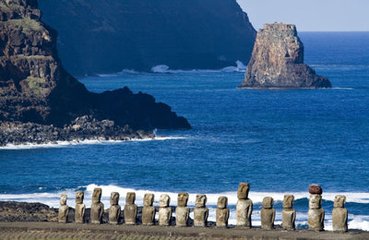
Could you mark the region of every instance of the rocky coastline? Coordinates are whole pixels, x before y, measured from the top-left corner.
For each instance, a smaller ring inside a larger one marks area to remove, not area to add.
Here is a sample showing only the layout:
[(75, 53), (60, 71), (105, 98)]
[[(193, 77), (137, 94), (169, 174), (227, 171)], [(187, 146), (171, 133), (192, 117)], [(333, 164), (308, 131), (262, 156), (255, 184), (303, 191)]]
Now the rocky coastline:
[(131, 129), (128, 125), (122, 127), (109, 120), (104, 120), (100, 121), (95, 119), (90, 116), (84, 116), (76, 119), (69, 124), (62, 127), (58, 127), (51, 125), (45, 125), (33, 123), (11, 122), (0, 122), (0, 148), (9, 145), (37, 144), (56, 144), (59, 142), (81, 142), (87, 140), (112, 141), (123, 141), (149, 139), (154, 139), (155, 135), (151, 131), (135, 130)]

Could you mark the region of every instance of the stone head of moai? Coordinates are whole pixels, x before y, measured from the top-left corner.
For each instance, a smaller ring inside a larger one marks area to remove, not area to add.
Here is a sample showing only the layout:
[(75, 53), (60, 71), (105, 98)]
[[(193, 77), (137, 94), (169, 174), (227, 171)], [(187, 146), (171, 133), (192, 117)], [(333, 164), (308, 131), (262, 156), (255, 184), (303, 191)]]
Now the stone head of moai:
[(136, 197), (136, 193), (132, 192), (128, 192), (126, 196), (126, 204), (131, 205), (135, 204)]
[(334, 208), (343, 208), (345, 207), (346, 197), (342, 195), (339, 195), (335, 196), (334, 204)]
[(240, 183), (238, 189), (237, 197), (241, 200), (248, 199), (248, 198), (250, 187), (249, 183)]
[(169, 195), (165, 194), (164, 194), (160, 196), (160, 204), (159, 204), (161, 208), (164, 208), (169, 207), (170, 202), (170, 198)]
[(273, 207), (274, 201), (272, 197), (266, 197), (263, 199), (262, 206), (264, 209), (272, 209)]
[(283, 204), (283, 208), (286, 209), (291, 209), (293, 208), (294, 200), (294, 196), (292, 195), (285, 195), (284, 197)]
[(76, 192), (76, 201), (75, 199), (76, 204), (83, 204), (84, 198), (84, 192), (78, 191), (80, 192)]
[(309, 208), (312, 209), (320, 209), (322, 205), (322, 196), (317, 194), (312, 194), (310, 195)]
[(207, 200), (207, 196), (205, 195), (198, 195), (196, 196), (196, 200), (195, 207), (198, 208), (205, 208), (206, 206)]
[(217, 207), (219, 209), (226, 209), (228, 205), (228, 198), (224, 196), (222, 196), (218, 198)]
[(153, 206), (154, 200), (154, 194), (145, 194), (144, 197), (144, 205), (145, 207), (149, 207)]
[(309, 193), (312, 194), (316, 194), (321, 195), (323, 194), (323, 190), (321, 186), (318, 184), (311, 184), (309, 187)]
[(101, 202), (102, 190), (101, 188), (95, 188), (93, 192), (92, 198), (92, 202), (95, 203), (99, 203)]
[(178, 200), (177, 198), (178, 203), (178, 207), (187, 207), (188, 200), (189, 198), (189, 194), (187, 193), (179, 193), (178, 196)]
[(60, 205), (62, 206), (66, 206), (67, 204), (67, 195), (65, 194), (61, 194), (60, 199)]
[(120, 195), (118, 192), (112, 192), (111, 194), (110, 203), (112, 206), (116, 206), (119, 205), (119, 201)]

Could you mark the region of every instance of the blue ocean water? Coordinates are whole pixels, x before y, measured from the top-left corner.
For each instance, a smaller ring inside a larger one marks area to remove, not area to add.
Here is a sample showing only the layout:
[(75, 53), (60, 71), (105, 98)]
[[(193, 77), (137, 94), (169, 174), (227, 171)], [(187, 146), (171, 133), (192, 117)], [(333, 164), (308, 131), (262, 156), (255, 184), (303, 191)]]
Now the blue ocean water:
[[(296, 207), (300, 213), (299, 222), (303, 227), (306, 223), (307, 199), (307, 188), (310, 183), (320, 183), (326, 192), (324, 206), (328, 214), (327, 220), (329, 225), (332, 200), (336, 193), (344, 192), (348, 197), (351, 227), (369, 230), (369, 33), (300, 33), (305, 46), (305, 60), (320, 74), (326, 76), (332, 81), (334, 89), (310, 90), (241, 90), (237, 88), (245, 76), (243, 72), (214, 71), (172, 71), (168, 73), (139, 73), (127, 71), (80, 79), (90, 90), (98, 92), (128, 86), (135, 92), (142, 91), (154, 95), (158, 101), (166, 102), (178, 113), (188, 118), (193, 127), (191, 131), (158, 131), (158, 135), (164, 137), (155, 141), (124, 142), (35, 147), (11, 147), (0, 150), (0, 200), (40, 201), (56, 206), (58, 193), (66, 191), (72, 195), (77, 188), (91, 192), (94, 185), (103, 186), (105, 201), (113, 190), (124, 193), (130, 189), (141, 190), (142, 195), (148, 190), (156, 193), (169, 192), (175, 201), (175, 192), (205, 193), (210, 194), (209, 204), (214, 206), (218, 195), (229, 196), (232, 210), (236, 201), (235, 192), (240, 181), (247, 181), (251, 183), (250, 197), (256, 202), (255, 220), (261, 198), (270, 194), (279, 202), (283, 197), (283, 193), (293, 193), (297, 196)], [(277, 201), (277, 208), (281, 209), (281, 204)]]

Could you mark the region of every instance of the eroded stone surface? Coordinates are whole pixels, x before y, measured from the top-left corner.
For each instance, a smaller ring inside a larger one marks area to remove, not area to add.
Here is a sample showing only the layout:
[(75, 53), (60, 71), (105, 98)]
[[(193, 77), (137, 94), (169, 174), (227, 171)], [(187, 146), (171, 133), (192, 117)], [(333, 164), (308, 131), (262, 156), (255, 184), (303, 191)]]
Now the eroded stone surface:
[(178, 205), (176, 209), (176, 226), (179, 227), (184, 227), (188, 226), (188, 223), (190, 210), (187, 206), (189, 195), (188, 193), (179, 193), (178, 196)]
[(270, 230), (274, 229), (274, 224), (276, 211), (275, 210), (273, 207), (274, 202), (273, 198), (269, 197), (265, 197), (263, 200), (262, 204), (261, 217), (261, 228), (264, 230)]
[(332, 213), (332, 219), (333, 231), (338, 232), (347, 232), (348, 230), (348, 211), (345, 207), (346, 197), (341, 195), (339, 195), (335, 197), (334, 203), (334, 207)]
[(267, 24), (258, 32), (251, 59), (247, 68), (246, 78), (240, 87), (249, 88), (328, 88), (332, 85), (329, 80), (316, 74), (314, 70), (304, 63), (304, 49), (303, 44), (297, 35), (297, 31), (295, 25), (278, 23), (273, 24)]
[(119, 223), (121, 216), (121, 205), (120, 207), (119, 202), (120, 194), (117, 192), (113, 192), (111, 193), (110, 202), (110, 206), (111, 204), (109, 211), (109, 223), (115, 225), (119, 224)]
[(156, 211), (154, 207), (153, 206), (154, 198), (154, 194), (145, 194), (144, 197), (144, 206), (142, 210), (142, 224), (145, 225), (154, 225), (155, 221), (155, 215)]
[(309, 203), (308, 220), (309, 230), (316, 231), (323, 231), (324, 229), (325, 210), (321, 207), (322, 200), (322, 196), (319, 194), (311, 194), (310, 197)]
[(282, 228), (285, 230), (295, 230), (296, 211), (293, 208), (294, 200), (294, 196), (292, 195), (285, 195), (284, 198), (283, 202), (282, 221)]
[(207, 200), (207, 196), (205, 195), (197, 195), (196, 198), (196, 200), (194, 212), (194, 226), (197, 227), (206, 227), (207, 225), (209, 213), (209, 209), (206, 206)]
[(159, 225), (162, 226), (170, 226), (172, 215), (172, 210), (170, 206), (169, 207), (170, 201), (170, 197), (166, 194), (164, 194), (160, 196), (160, 200), (159, 217)]
[(237, 222), (237, 226), (251, 228), (252, 226), (252, 222), (251, 218), (253, 209), (253, 201), (248, 198), (250, 186), (248, 183), (240, 183), (239, 186), (237, 195), (238, 197), (238, 201), (236, 206)]
[(60, 205), (59, 209), (58, 218), (59, 223), (66, 223), (68, 222), (69, 206), (67, 204), (67, 196), (66, 194), (62, 194), (60, 198)]
[(101, 202), (102, 190), (101, 188), (95, 188), (92, 195), (92, 201), (90, 217), (90, 222), (93, 224), (101, 224), (104, 211), (104, 204)]
[(216, 213), (216, 226), (219, 227), (228, 227), (228, 222), (230, 214), (230, 210), (228, 208), (228, 198), (224, 196), (222, 196), (218, 198)]
[(76, 192), (76, 196), (75, 203), (76, 201), (75, 212), (75, 223), (80, 224), (86, 223), (85, 222), (85, 213), (86, 207), (84, 203), (83, 204), (84, 198), (84, 192), (79, 191), (81, 192)]
[(130, 225), (136, 225), (137, 223), (137, 218), (138, 208), (136, 204), (135, 205), (136, 193), (132, 192), (128, 192), (126, 196), (126, 203), (124, 209), (124, 216), (125, 224)]

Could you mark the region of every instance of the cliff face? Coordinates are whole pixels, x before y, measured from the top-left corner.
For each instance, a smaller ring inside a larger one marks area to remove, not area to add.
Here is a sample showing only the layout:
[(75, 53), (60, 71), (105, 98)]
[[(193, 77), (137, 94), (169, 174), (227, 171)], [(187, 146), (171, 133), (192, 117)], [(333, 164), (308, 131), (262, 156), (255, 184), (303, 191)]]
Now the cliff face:
[(58, 45), (61, 58), (67, 70), (75, 74), (117, 72), (123, 69), (131, 69), (149, 71), (153, 66), (165, 64), (174, 69), (214, 69), (232, 65), (238, 60), (248, 62), (252, 49), (256, 34), (247, 16), (239, 6), (235, 0), (129, 0), (40, 0), (40, 5), (44, 15), (43, 20), (58, 31), (59, 35)]
[(316, 74), (314, 70), (304, 63), (304, 46), (297, 34), (296, 28), (294, 25), (275, 23), (277, 24), (266, 24), (262, 30), (257, 35), (252, 56), (247, 68), (246, 78), (241, 87), (262, 88), (323, 88), (332, 87), (329, 80)]
[(79, 82), (64, 70), (57, 56), (56, 49), (56, 33), (40, 21), (40, 11), (35, 0), (0, 0), (0, 121), (8, 121), (31, 122), (43, 124), (53, 124), (62, 126), (83, 115), (89, 115), (99, 120), (109, 119), (122, 126), (127, 124), (136, 129), (171, 128), (190, 128), (186, 119), (177, 116), (166, 104), (156, 103), (152, 96), (140, 93), (135, 95), (127, 88), (100, 94), (91, 93)]

